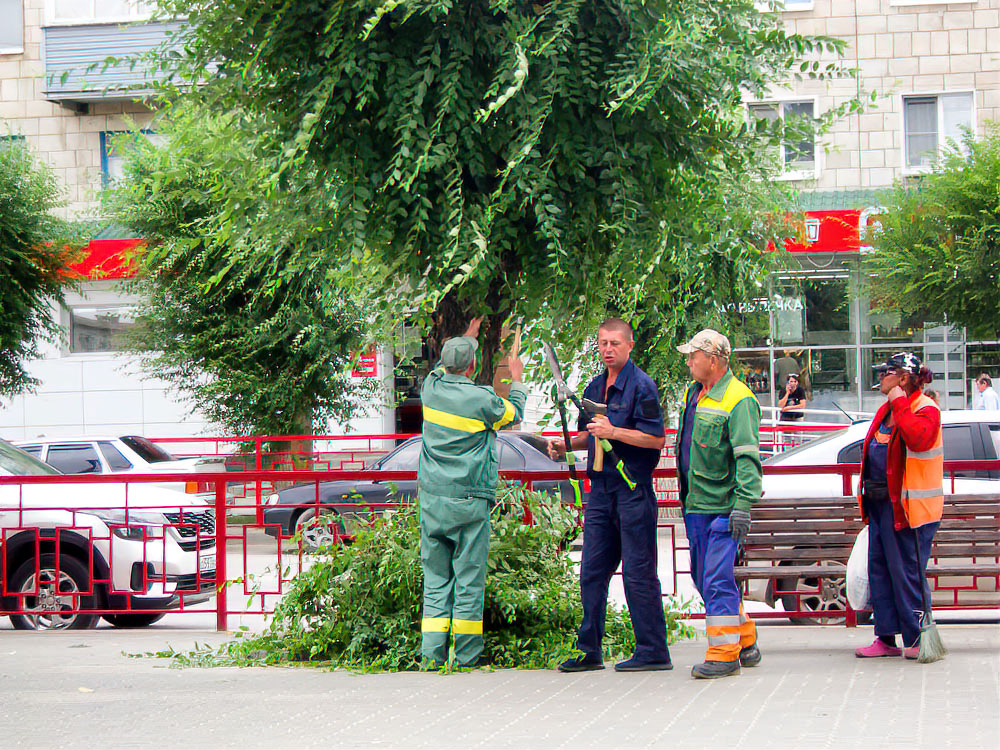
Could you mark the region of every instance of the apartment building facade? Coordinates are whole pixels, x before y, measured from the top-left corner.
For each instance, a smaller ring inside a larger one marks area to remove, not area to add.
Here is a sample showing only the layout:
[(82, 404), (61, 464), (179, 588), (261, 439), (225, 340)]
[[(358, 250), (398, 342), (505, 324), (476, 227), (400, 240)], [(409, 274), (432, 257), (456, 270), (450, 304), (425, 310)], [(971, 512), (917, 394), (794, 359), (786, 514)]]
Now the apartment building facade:
[(982, 137), (987, 121), (1000, 119), (1000, 0), (976, 0), (944, 3), (915, 0), (776, 0), (786, 28), (797, 33), (834, 36), (847, 42), (842, 65), (859, 73), (829, 81), (791, 80), (760, 101), (747, 101), (748, 113), (756, 117), (818, 116), (853, 98), (876, 96), (863, 112), (844, 117), (815, 142), (784, 143), (779, 154), (785, 178), (800, 190), (800, 207), (806, 211), (805, 242), (789, 245), (796, 258), (792, 268), (771, 278), (770, 294), (748, 309), (748, 329), (762, 332), (748, 336), (736, 356), (765, 406), (771, 406), (783, 383), (775, 381), (796, 365), (811, 389), (811, 408), (830, 413), (872, 411), (879, 401), (870, 365), (903, 348), (919, 352), (937, 376), (933, 384), (946, 408), (968, 408), (979, 395), (969, 381), (981, 370), (998, 376), (999, 343), (967, 341), (964, 331), (941, 320), (905, 319), (869, 297), (860, 262), (866, 248), (866, 231), (878, 220), (881, 192), (899, 180), (916, 181), (931, 168), (937, 154), (951, 142), (960, 141), (966, 127)]

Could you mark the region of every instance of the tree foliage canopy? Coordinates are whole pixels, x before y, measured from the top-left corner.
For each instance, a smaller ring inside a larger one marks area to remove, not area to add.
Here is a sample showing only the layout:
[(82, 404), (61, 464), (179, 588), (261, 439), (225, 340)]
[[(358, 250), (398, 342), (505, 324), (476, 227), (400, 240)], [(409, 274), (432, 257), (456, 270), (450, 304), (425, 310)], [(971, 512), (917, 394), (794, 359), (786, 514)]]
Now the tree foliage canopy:
[(948, 322), (968, 328), (971, 335), (992, 338), (1000, 337), (1000, 123), (989, 123), (985, 137), (979, 141), (967, 133), (961, 148), (948, 151), (931, 173), (911, 183), (900, 183), (884, 200), (888, 212), (880, 217), (881, 230), (872, 233), (871, 242), (877, 251), (865, 260), (876, 304), (936, 321), (945, 312)]
[[(246, 112), (281, 146), (267, 188), (317, 190), (334, 208), (328, 233), (344, 284), (366, 283), (386, 319), (396, 320), (403, 311), (422, 313), (434, 329), (433, 341), (460, 331), (474, 312), (491, 315), (483, 352), (490, 373), (503, 319), (516, 312), (575, 344), (608, 309), (657, 310), (655, 325), (686, 323), (665, 307), (692, 302), (698, 316), (759, 271), (767, 226), (760, 218), (726, 225), (728, 210), (740, 203), (722, 190), (753, 178), (755, 157), (785, 124), (748, 125), (742, 98), (761, 94), (798, 62), (841, 47), (839, 41), (786, 34), (778, 16), (757, 12), (753, 0), (539, 0), (531, 3), (508, 0), (357, 0), (353, 2), (240, 0), (224, 3), (165, 0), (164, 11), (187, 16), (183, 54), (163, 58), (179, 79), (199, 84), (196, 95), (210, 110)], [(816, 62), (803, 62), (810, 76), (831, 73)]]
[(38, 384), (25, 369), (26, 361), (38, 356), (38, 345), (57, 336), (59, 330), (51, 314), (52, 304), (63, 301), (63, 287), (72, 282), (63, 272), (72, 258), (72, 251), (67, 243), (75, 242), (76, 233), (71, 225), (57, 216), (55, 212), (61, 205), (59, 190), (53, 172), (16, 141), (0, 142), (0, 395), (11, 396)]
[[(132, 138), (125, 166), (125, 178), (107, 193), (107, 206), (117, 220), (146, 237), (147, 245), (139, 254), (134, 288), (144, 300), (131, 344), (144, 354), (147, 366), (190, 396), (201, 414), (236, 434), (299, 434), (312, 431), (314, 418), (348, 418), (357, 405), (355, 381), (350, 378), (351, 360), (363, 343), (358, 305), (333, 284), (328, 269), (331, 260), (325, 240), (331, 209), (321, 184), (304, 191), (291, 182), (281, 190), (262, 191), (272, 159), (267, 139), (254, 131), (253, 123), (234, 115), (212, 115), (204, 110), (173, 106), (157, 127), (168, 143), (158, 149), (139, 133)], [(255, 137), (233, 138), (235, 130)]]

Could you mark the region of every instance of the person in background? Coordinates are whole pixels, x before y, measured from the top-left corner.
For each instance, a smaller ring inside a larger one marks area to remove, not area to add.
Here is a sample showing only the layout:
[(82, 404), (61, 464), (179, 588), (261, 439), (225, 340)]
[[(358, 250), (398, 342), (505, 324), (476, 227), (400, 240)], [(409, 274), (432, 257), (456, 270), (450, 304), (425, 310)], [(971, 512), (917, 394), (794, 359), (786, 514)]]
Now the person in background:
[[(798, 373), (791, 373), (787, 376), (785, 385), (778, 394), (778, 404), (781, 422), (797, 422), (803, 420), (808, 399), (805, 389), (801, 386)], [(802, 442), (802, 434), (798, 432), (783, 431), (781, 435), (789, 448)]]
[(1000, 410), (1000, 397), (992, 387), (992, 381), (990, 376), (983, 372), (977, 379), (977, 387), (980, 394), (980, 400), (974, 409), (978, 410), (995, 411)]
[(940, 400), (938, 392), (935, 389), (924, 389), (925, 395), (932, 399), (940, 408)]
[[(887, 399), (878, 409), (863, 444), (858, 501), (863, 521), (869, 525), (868, 570), (876, 638), (871, 645), (856, 649), (857, 658), (893, 657), (902, 653), (911, 660), (919, 656), (920, 619), (924, 606), (925, 571), (933, 538), (943, 514), (943, 444), (939, 406), (921, 390), (923, 385), (932, 381), (933, 375), (912, 352), (900, 352), (873, 368), (879, 373), (879, 389)], [(902, 651), (896, 644), (896, 634), (902, 634)]]

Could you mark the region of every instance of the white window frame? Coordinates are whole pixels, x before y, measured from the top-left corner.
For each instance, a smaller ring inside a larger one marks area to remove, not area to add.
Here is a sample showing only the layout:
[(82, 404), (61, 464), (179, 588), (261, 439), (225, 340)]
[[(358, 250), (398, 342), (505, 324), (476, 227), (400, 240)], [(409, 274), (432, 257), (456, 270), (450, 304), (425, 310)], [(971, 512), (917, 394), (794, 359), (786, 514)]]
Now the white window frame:
[(77, 311), (93, 311), (99, 317), (101, 313), (114, 312), (126, 315), (131, 314), (134, 323), (138, 305), (133, 302), (116, 302), (94, 303), (81, 302), (66, 306), (67, 318), (67, 329), (66, 354), (73, 357), (90, 357), (116, 355), (128, 350), (121, 348), (102, 349), (87, 351), (75, 351), (75, 341), (74, 318)]
[(978, 0), (890, 0), (890, 6), (896, 7), (915, 6), (938, 5), (973, 5), (978, 3)]
[[(782, 166), (782, 173), (774, 178), (781, 181), (812, 180), (818, 179), (822, 170), (821, 160), (822, 152), (818, 137), (814, 141), (814, 166), (811, 170), (795, 169), (789, 169), (785, 162), (785, 143), (779, 144)], [(773, 105), (777, 106), (780, 118), (784, 119), (783, 105), (793, 104), (811, 103), (813, 108), (813, 118), (816, 118), (818, 110), (818, 102), (817, 97), (789, 96), (746, 101), (744, 103), (748, 120), (752, 117), (751, 107), (757, 105)]]
[(125, 23), (146, 20), (151, 16), (154, 9), (154, 3), (146, 2), (149, 7), (140, 10), (139, 3), (147, 0), (129, 0), (130, 6), (129, 11), (125, 14), (101, 16), (97, 14), (102, 0), (88, 0), (91, 10), (90, 15), (74, 18), (56, 18), (56, 0), (45, 0), (45, 26), (70, 26), (121, 23)]
[[(814, 10), (814, 0), (791, 0), (793, 7), (785, 7), (789, 0), (755, 0), (755, 5), (760, 12), (778, 12), (787, 13), (809, 11)], [(936, 0), (940, 3), (946, 0)]]
[(899, 129), (901, 135), (900, 156), (901, 171), (903, 175), (918, 175), (930, 173), (933, 168), (929, 166), (910, 167), (908, 162), (906, 120), (906, 101), (913, 98), (936, 97), (938, 108), (937, 112), (938, 130), (938, 154), (945, 144), (941, 142), (940, 124), (942, 120), (941, 103), (941, 97), (953, 95), (971, 95), (970, 122), (973, 132), (978, 134), (977, 119), (976, 90), (972, 89), (957, 89), (955, 90), (940, 90), (923, 92), (917, 91), (898, 95), (898, 104), (900, 116)]
[(0, 46), (0, 55), (14, 55), (23, 54), (24, 50), (25, 30), (24, 14), (25, 14), (24, 0), (6, 0), (12, 6), (20, 5), (21, 14), (20, 27), (21, 32), (20, 37), (20, 46)]

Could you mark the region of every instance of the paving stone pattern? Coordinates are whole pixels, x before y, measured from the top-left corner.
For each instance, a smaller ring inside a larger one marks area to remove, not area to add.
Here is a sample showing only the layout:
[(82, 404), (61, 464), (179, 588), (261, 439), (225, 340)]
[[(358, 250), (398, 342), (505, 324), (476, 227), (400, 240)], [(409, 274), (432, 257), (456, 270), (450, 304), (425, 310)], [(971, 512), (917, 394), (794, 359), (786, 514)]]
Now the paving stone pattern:
[(769, 625), (760, 628), (764, 662), (736, 678), (703, 682), (690, 679), (689, 668), (703, 657), (704, 641), (691, 641), (673, 647), (675, 671), (620, 675), (610, 670), (571, 676), (547, 671), (482, 671), (449, 675), (419, 673), (367, 675), (299, 668), (170, 669), (163, 659), (133, 659), (123, 655), (222, 640), (220, 634), (162, 629), (43, 634), (3, 632), (0, 647), (0, 711), (6, 748), (140, 747), (241, 748), (330, 747), (457, 748), (585, 747), (746, 748), (997, 748), (1000, 744), (1000, 631), (995, 625), (943, 625), (941, 634), (952, 651), (946, 660), (929, 666), (895, 659), (855, 660), (852, 649), (871, 640), (871, 629)]

